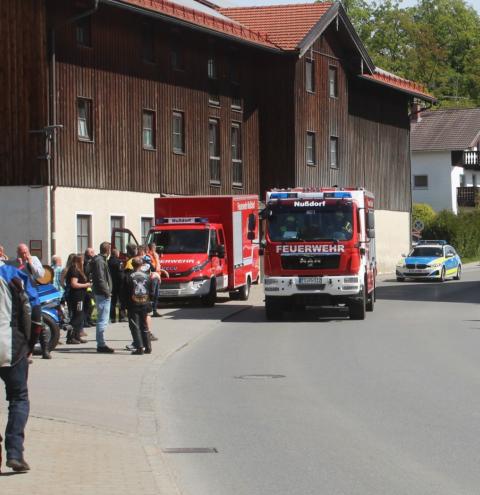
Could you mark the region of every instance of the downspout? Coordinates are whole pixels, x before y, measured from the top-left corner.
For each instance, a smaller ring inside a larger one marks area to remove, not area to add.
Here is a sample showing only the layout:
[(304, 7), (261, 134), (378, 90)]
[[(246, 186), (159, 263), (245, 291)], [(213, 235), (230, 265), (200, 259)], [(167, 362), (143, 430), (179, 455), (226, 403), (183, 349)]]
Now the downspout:
[(50, 117), (49, 122), (49, 126), (54, 126), (50, 151), (50, 157), (47, 168), (47, 183), (49, 188), (50, 220), (50, 259), (56, 252), (56, 199), (55, 194), (57, 186), (56, 183), (56, 175), (53, 171), (52, 160), (55, 160), (57, 155), (57, 132), (55, 126), (57, 126), (57, 102), (56, 97), (57, 93), (56, 84), (56, 31), (68, 25), (76, 22), (95, 13), (99, 9), (100, 0), (94, 0), (94, 4), (92, 8), (76, 16), (67, 19), (64, 23), (54, 26), (50, 30), (50, 50), (49, 57), (50, 61), (49, 70), (49, 81), (50, 85), (49, 98), (49, 111)]

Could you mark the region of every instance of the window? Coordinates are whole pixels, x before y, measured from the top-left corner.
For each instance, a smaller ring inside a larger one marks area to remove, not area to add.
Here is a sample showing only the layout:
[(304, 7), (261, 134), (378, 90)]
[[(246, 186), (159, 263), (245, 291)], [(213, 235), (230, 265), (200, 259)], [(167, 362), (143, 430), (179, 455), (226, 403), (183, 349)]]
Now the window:
[(155, 139), (155, 112), (148, 110), (143, 110), (143, 127), (142, 131), (143, 137), (143, 148), (145, 149), (154, 150), (156, 146)]
[(219, 125), (219, 121), (216, 119), (209, 119), (209, 156), (210, 178), (210, 182), (216, 184), (220, 184), (221, 177), (220, 172), (220, 144)]
[[(460, 174), (459, 178), (460, 180), (460, 187), (465, 187), (466, 185), (466, 181), (465, 176), (464, 174)], [(425, 177), (427, 177), (426, 175)], [(428, 186), (428, 183), (427, 184)]]
[(214, 55), (211, 53), (208, 58), (207, 63), (207, 70), (208, 78), (211, 79), (217, 79), (217, 72), (216, 61)]
[(414, 188), (417, 189), (427, 189), (428, 187), (428, 175), (415, 175), (414, 178)]
[(306, 59), (305, 63), (306, 75), (306, 91), (310, 92), (314, 92), (315, 89), (314, 84), (314, 61), (310, 59)]
[(235, 110), (241, 110), (242, 108), (242, 98), (240, 92), (240, 85), (232, 82), (231, 87), (231, 108)]
[(332, 97), (338, 97), (338, 92), (337, 73), (337, 67), (333, 66), (329, 66), (329, 96)]
[(315, 148), (315, 133), (313, 132), (307, 132), (306, 139), (306, 160), (308, 165), (315, 165), (315, 153), (316, 155)]
[(333, 168), (338, 169), (339, 165), (338, 146), (338, 137), (332, 136), (330, 138), (330, 167)]
[(153, 226), (153, 218), (151, 217), (141, 217), (141, 241), (142, 245), (146, 244), (148, 234), (150, 230)]
[(92, 47), (91, 40), (91, 16), (81, 19), (76, 23), (75, 28), (76, 41), (78, 46), (87, 47)]
[(208, 88), (209, 96), (209, 104), (216, 105), (220, 105), (219, 88), (218, 90), (217, 72), (216, 61), (214, 55), (210, 54), (207, 61)]
[(84, 253), (86, 249), (92, 245), (91, 238), (91, 215), (85, 215), (81, 214), (77, 216), (77, 234), (76, 232), (77, 240), (77, 253)]
[(92, 100), (84, 98), (77, 98), (77, 108), (78, 130), (78, 139), (85, 140), (89, 141), (93, 140), (92, 112)]
[(243, 186), (243, 173), (242, 150), (241, 127), (239, 123), (232, 123), (231, 132), (231, 145), (233, 177), (233, 186)]
[(472, 174), (472, 185), (473, 187), (477, 187), (477, 178), (476, 174)]
[(172, 69), (175, 71), (183, 71), (185, 70), (185, 66), (184, 55), (183, 47), (177, 45), (172, 47), (171, 52), (171, 61)]
[(183, 112), (174, 111), (173, 114), (173, 151), (176, 153), (185, 153), (184, 136), (184, 116)]
[(155, 63), (155, 36), (154, 25), (148, 22), (142, 24), (142, 58), (144, 62), (151, 63)]

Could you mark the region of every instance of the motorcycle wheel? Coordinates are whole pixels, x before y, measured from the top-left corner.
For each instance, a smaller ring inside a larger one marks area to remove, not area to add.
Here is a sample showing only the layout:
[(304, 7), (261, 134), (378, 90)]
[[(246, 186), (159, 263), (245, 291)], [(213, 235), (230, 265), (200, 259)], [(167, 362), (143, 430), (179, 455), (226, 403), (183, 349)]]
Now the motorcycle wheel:
[(60, 335), (60, 330), (58, 325), (55, 321), (51, 316), (47, 314), (43, 314), (43, 318), (44, 324), (48, 326), (50, 330), (50, 335), (49, 350), (51, 351), (55, 349), (59, 341)]

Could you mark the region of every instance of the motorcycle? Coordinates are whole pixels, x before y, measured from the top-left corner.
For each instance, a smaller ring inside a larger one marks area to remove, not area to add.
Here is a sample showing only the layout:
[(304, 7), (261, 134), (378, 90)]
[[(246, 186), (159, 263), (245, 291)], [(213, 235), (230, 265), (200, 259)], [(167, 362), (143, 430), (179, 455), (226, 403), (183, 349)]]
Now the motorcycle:
[(61, 303), (62, 299), (62, 293), (57, 290), (54, 285), (47, 283), (49, 284), (39, 284), (37, 288), (44, 324), (50, 329), (50, 340), (49, 347), (51, 352), (58, 344), (60, 337), (60, 329), (68, 330), (67, 316)]

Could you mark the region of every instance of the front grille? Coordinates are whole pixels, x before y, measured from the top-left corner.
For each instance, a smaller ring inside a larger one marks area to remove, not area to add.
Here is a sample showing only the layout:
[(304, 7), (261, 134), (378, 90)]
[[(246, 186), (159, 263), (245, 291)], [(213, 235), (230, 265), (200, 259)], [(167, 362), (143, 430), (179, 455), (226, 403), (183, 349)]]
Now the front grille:
[(406, 268), (409, 269), (425, 269), (429, 266), (425, 264), (406, 264)]
[(298, 290), (303, 291), (307, 291), (324, 290), (325, 288), (325, 284), (297, 284), (296, 286)]
[(283, 269), (292, 270), (309, 270), (332, 269), (338, 268), (340, 263), (340, 254), (335, 254), (333, 255), (291, 255), (287, 256), (285, 255), (281, 257), (282, 267)]
[(160, 290), (169, 289), (180, 289), (181, 287), (181, 283), (175, 282), (164, 282), (163, 280), (160, 288), (162, 289)]

